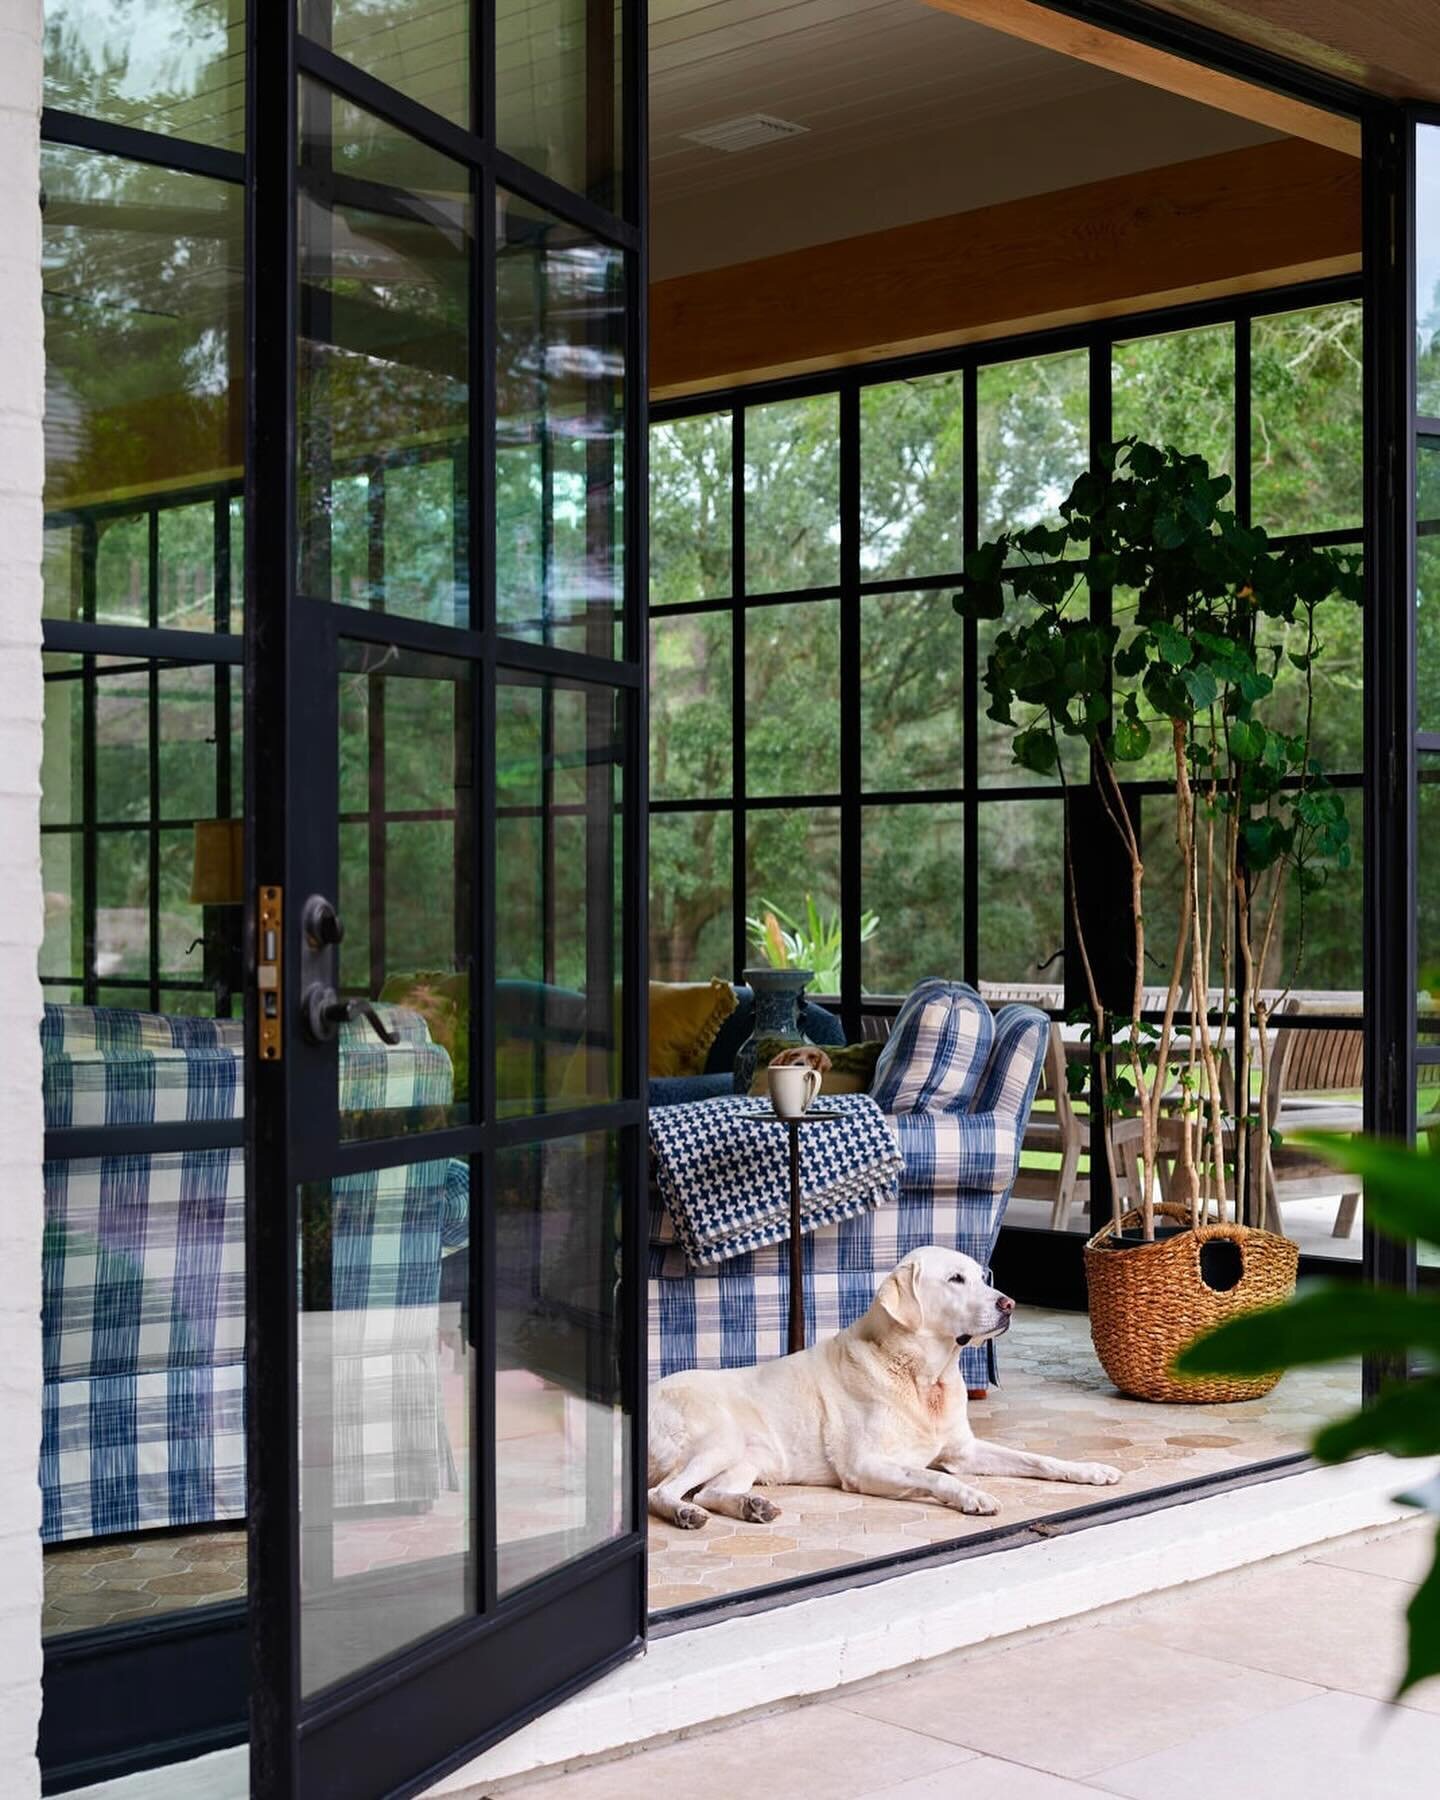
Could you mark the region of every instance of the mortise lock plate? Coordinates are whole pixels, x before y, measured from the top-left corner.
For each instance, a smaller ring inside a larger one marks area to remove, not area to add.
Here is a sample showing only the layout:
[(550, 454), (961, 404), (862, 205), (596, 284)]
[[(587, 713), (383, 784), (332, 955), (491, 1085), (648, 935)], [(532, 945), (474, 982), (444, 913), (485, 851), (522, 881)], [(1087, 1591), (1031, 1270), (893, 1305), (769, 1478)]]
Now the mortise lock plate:
[(280, 1060), (282, 1053), (282, 1026), (283, 890), (276, 886), (262, 886), (259, 890), (259, 902), (257, 910), (257, 985), (259, 1036), (259, 1057), (266, 1061)]

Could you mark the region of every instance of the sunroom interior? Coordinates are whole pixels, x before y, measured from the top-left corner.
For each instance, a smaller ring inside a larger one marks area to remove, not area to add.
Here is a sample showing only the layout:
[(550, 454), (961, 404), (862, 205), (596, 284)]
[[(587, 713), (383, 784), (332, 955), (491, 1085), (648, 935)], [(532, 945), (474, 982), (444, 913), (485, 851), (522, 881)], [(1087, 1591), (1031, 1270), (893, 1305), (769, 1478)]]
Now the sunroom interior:
[[(835, 1043), (882, 1043), (907, 994), (936, 975), (1048, 1015), (1042, 1075), (992, 1266), (1021, 1307), (974, 1417), (989, 1437), (1123, 1471), (1110, 1500), (1181, 1491), (1301, 1455), (1311, 1426), (1359, 1392), (1359, 1368), (1288, 1377), (1267, 1398), (1206, 1408), (1122, 1400), (1090, 1349), (1079, 1250), (1111, 1206), (1069, 1068), (1089, 1062), (1067, 920), (1066, 781), (1085, 782), (1083, 761), (1040, 778), (1020, 766), (983, 693), (992, 626), (962, 622), (950, 602), (969, 553), (1002, 530), (1053, 520), (1075, 477), (1128, 435), (1204, 454), (1242, 518), (1281, 540), (1358, 550), (1363, 511), (1359, 165), (1354, 125), (1237, 83), (1173, 92), (1159, 70), (1005, 33), (979, 0), (840, 0), (823, 5), (655, 6), (650, 23), (649, 976), (657, 984), (740, 984), (765, 958), (766, 915), (800, 932)], [(71, 125), (44, 145), (47, 354), (44, 867), (46, 874), (46, 1640), (85, 1644), (244, 1600), (244, 714), (245, 262), (237, 33), (184, 105), (136, 100), (84, 46), (90, 11), (59, 6), (50, 25), (50, 104), (66, 116), (145, 135), (139, 146)], [(463, 324), (454, 311), (453, 170), (340, 101), (307, 115), (318, 171), (301, 225), (301, 273), (313, 291), (301, 353), (316, 418), (300, 420), (307, 578), (341, 604), (443, 627), (466, 617), (470, 564)], [(456, 662), (411, 650), (342, 668), (336, 772), (342, 996), (371, 1003), (400, 1042), (381, 1052), (362, 1018), (341, 1027), (340, 1102), (356, 1139), (406, 1111), (463, 1122), (472, 1039), (474, 715)], [(608, 693), (583, 678), (520, 673), (499, 683), (494, 730), (496, 1116), (520, 1118), (617, 1098), (612, 1012), (623, 883), (614, 827), (625, 741)], [(618, 655), (616, 258), (526, 201), (496, 217), (495, 594), (502, 632), (578, 657)], [(626, 1427), (584, 1287), (612, 1254), (606, 1138), (598, 1131), (497, 1161), (494, 1433), (501, 1588), (514, 1587), (613, 1534)], [(382, 1346), (386, 1455), (336, 1445), (303, 1501), (328, 1518), (330, 1576), (445, 1565), (468, 1530), (477, 1372), (464, 1274), (465, 1197), (445, 1163), (417, 1163), (385, 1253), (405, 1268), (421, 1333)], [(1362, 616), (1333, 602), (1314, 661), (1313, 742), (1347, 808), (1354, 854), (1311, 894), (1283, 901), (1259, 983), (1283, 1007), (1290, 1079), (1275, 1099), (1277, 1216), (1308, 1266), (1359, 1269), (1364, 1196), (1283, 1139), (1299, 1126), (1357, 1131), (1362, 1108)], [(772, 1526), (713, 1519), (702, 1534), (650, 1523), (650, 1604), (677, 1627), (754, 1590), (786, 1591), (1098, 1505), (1097, 1491), (997, 1479), (1000, 1518), (801, 1489)], [(334, 47), (440, 114), (454, 64), (396, 28)], [(525, 6), (516, 17), (513, 145), (559, 182), (580, 146), (550, 140)], [(1126, 775), (1151, 871), (1174, 865), (1174, 801), (1162, 762)], [(373, 1425), (362, 1354), (335, 1345), (335, 1404)], [(676, 1365), (664, 1337), (681, 1299), (652, 1306), (652, 1372)], [(1276, 678), (1306, 707), (1295, 642), (1275, 642)], [(174, 1411), (191, 1403), (208, 1423), (178, 1455)], [(145, 1292), (110, 1321), (100, 1299), (118, 1280)], [(1164, 903), (1154, 903), (1155, 994), (1168, 958)], [(214, 1222), (192, 1264), (184, 1236), (195, 1204)], [(117, 1218), (138, 1271), (107, 1266)], [(546, 1225), (547, 1198), (569, 1184), (568, 1224)], [(376, 1227), (354, 1224), (352, 1251), (377, 1253)], [(315, 1687), (353, 1667), (337, 1647)]]

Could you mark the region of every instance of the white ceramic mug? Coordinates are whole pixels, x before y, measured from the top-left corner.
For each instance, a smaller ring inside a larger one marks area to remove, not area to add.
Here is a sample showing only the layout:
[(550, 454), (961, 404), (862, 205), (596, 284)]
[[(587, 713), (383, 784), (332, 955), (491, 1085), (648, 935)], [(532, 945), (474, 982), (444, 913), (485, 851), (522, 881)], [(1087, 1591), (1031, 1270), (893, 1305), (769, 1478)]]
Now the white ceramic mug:
[(801, 1117), (809, 1108), (820, 1092), (823, 1076), (818, 1069), (798, 1064), (772, 1065), (767, 1069), (767, 1080), (772, 1107), (778, 1117), (789, 1119)]

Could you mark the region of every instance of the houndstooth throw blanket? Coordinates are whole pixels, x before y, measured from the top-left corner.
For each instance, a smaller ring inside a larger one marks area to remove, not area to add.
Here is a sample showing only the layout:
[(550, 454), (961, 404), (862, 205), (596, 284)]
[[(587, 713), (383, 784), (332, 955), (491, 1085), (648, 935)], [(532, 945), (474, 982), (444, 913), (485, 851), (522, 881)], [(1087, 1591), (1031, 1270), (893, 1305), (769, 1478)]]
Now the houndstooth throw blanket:
[[(758, 1126), (743, 1123), (747, 1116), (773, 1117), (767, 1098), (736, 1096), (655, 1109), (650, 1116), (650, 1136), (660, 1194), (689, 1262), (697, 1266), (720, 1262), (786, 1239), (790, 1232), (789, 1133), (780, 1123)], [(821, 1096), (818, 1107), (841, 1114), (836, 1120), (803, 1125), (800, 1132), (801, 1222), (805, 1234), (895, 1200), (902, 1161), (892, 1125), (868, 1094)]]

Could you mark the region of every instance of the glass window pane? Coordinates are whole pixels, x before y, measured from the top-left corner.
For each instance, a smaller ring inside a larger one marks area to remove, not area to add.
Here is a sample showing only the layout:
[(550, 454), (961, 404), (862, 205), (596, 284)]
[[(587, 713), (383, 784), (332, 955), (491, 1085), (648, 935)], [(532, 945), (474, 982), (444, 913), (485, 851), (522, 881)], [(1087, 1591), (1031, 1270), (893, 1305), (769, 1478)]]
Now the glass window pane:
[(1440, 127), (1422, 124), (1415, 126), (1416, 172), (1416, 208), (1415, 257), (1417, 345), (1417, 376), (1416, 409), (1422, 416), (1440, 417)]
[(621, 4), (610, 0), (495, 0), (497, 141), (500, 148), (548, 177), (614, 211), (619, 211), (622, 162), (622, 123)]
[(868, 791), (954, 787), (962, 782), (964, 630), (947, 593), (865, 597), (861, 602), (861, 748), (863, 785)]
[[(339, 746), (342, 859), (361, 841), (348, 827), (363, 821), (367, 907), (363, 934), (349, 914), (338, 955), (340, 991), (384, 1002), (404, 1042), (387, 1050), (363, 1020), (341, 1027), (339, 1070), (342, 1137), (429, 1130), (466, 1121), (471, 1008), (471, 851), (474, 835), (469, 664), (342, 639), (339, 684)], [(341, 866), (342, 893), (354, 891), (356, 871)]]
[(651, 430), (649, 448), (650, 515), (650, 597), (653, 605), (727, 597), (733, 592), (732, 545), (733, 460), (732, 415), (726, 411), (656, 425)]
[(47, 522), (43, 540), (42, 568), (43, 590), (42, 612), (44, 617), (66, 619), (83, 617), (85, 600), (84, 568), (85, 564), (84, 535), (77, 525)]
[(496, 920), (498, 1109), (503, 1116), (553, 1111), (619, 1097), (622, 1077), (618, 1032), (621, 997), (622, 792), (623, 740), (619, 697), (609, 688), (552, 681), (530, 683), (507, 677), (497, 690), (497, 915)]
[(839, 789), (840, 725), (839, 678), (839, 601), (830, 600), (747, 608), (745, 616), (746, 782), (749, 795), (834, 793)]
[[(84, 872), (82, 838), (78, 832), (43, 832), (41, 839), (41, 858), (44, 893), (44, 932), (39, 969), (42, 978), (82, 982), (84, 977)], [(47, 1001), (64, 998), (46, 991)]]
[(464, 460), (468, 426), (471, 202), (467, 170), (308, 82), (302, 86), (299, 212), (300, 269), (299, 422), (299, 585), (310, 596), (448, 625), (469, 624), (467, 514), (456, 511), (442, 475), (439, 505), (428, 492), (417, 505), (412, 474), (401, 477), (399, 492), (386, 503), (391, 471), (424, 458)]
[(729, 795), (732, 785), (732, 620), (729, 611), (652, 620), (650, 626), (650, 748), (651, 794), (654, 799), (708, 799)]
[(1204, 457), (1213, 473), (1233, 474), (1235, 431), (1234, 327), (1227, 324), (1136, 339), (1115, 345), (1112, 364), (1112, 420), (1115, 440), (1134, 435), (1149, 442)]
[(861, 566), (864, 577), (876, 579), (958, 572), (963, 562), (963, 479), (964, 433), (963, 377), (957, 372), (867, 388), (861, 390)]
[[(42, 1629), (47, 1638), (78, 1630), (146, 1621), (246, 1597), (244, 1347), (245, 1198), (242, 1151), (222, 1149), (47, 1161), (44, 1167), (45, 1253), (42, 1259), (42, 1326), (47, 1377), (41, 1455), (45, 1598)], [(203, 1117), (232, 1117), (241, 1083), (207, 1083)], [(104, 1095), (88, 1083), (71, 1117), (86, 1125), (103, 1123)], [(143, 992), (102, 990), (101, 1001), (127, 1008), (145, 1004)], [(75, 1256), (82, 1246), (86, 1279), (77, 1282)], [(97, 1406), (98, 1395), (115, 1396), (115, 1404)], [(63, 990), (51, 989), (47, 1000), (66, 1000)]]
[(1416, 620), (1416, 719), (1418, 730), (1440, 730), (1440, 439), (1420, 439), (1416, 454), (1417, 463)]
[(44, 725), (40, 817), (42, 826), (80, 823), (84, 817), (83, 760), (83, 707), (84, 685), (81, 678), (81, 657), (50, 653), (43, 657), (44, 685)]
[(103, 623), (146, 625), (152, 623), (150, 612), (150, 580), (151, 576), (149, 519), (144, 513), (101, 518), (96, 527), (94, 619)]
[(934, 975), (957, 981), (964, 974), (964, 807), (959, 804), (926, 804), (862, 809), (862, 929), (871, 933), (862, 944), (862, 985), (867, 994), (906, 995), (921, 978)]
[(625, 281), (622, 254), (512, 196), (501, 195), (502, 234), (497, 257), (496, 579), (498, 624), (504, 634), (608, 657), (620, 654), (623, 587), (623, 480)]
[(469, 1444), (474, 1370), (461, 1311), (469, 1224), (469, 1178), (464, 1162), (432, 1160), (309, 1184), (300, 1190), (300, 1500), (302, 1689), (311, 1695), (474, 1610)]
[(151, 817), (149, 768), (151, 663), (124, 662), (113, 658), (96, 658), (95, 741), (96, 745), (95, 816), (98, 823), (145, 821)]
[[(237, 185), (63, 146), (42, 147), (46, 348), (46, 509), (82, 511), (115, 495), (211, 487), (240, 480), (243, 454), (243, 190)], [(117, 525), (103, 526), (100, 554), (115, 565), (104, 572), (98, 616), (144, 623), (149, 617), (144, 529), (125, 525), (105, 549)]]
[(1002, 532), (1041, 522), (1058, 524), (1058, 507), (1089, 460), (1089, 369), (1087, 352), (1079, 350), (980, 368), (977, 381), (978, 495), (980, 539), (985, 542)]
[(322, 41), (362, 71), (462, 127), (471, 124), (471, 0), (299, 0), (301, 30)]
[(839, 432), (837, 395), (825, 394), (749, 408), (745, 412), (745, 591), (753, 595), (836, 584), (839, 577)]
[[(838, 808), (796, 808), (754, 810), (747, 816), (747, 866), (745, 908), (748, 917), (759, 918), (769, 909), (797, 920), (804, 920), (810, 899), (826, 917), (838, 912), (840, 885), (840, 829)], [(838, 941), (827, 966), (817, 968), (811, 990), (816, 995), (839, 992), (839, 952)], [(763, 960), (753, 944), (751, 954)]]
[[(1043, 721), (1043, 713), (1016, 703), (1012, 708), (1014, 724), (1003, 724), (989, 717), (990, 702), (985, 687), (986, 668), (997, 636), (1037, 617), (1040, 609), (1032, 600), (1017, 601), (1007, 590), (1005, 615), (999, 620), (981, 620), (976, 631), (979, 691), (977, 713), (977, 761), (981, 787), (1059, 785), (1059, 773), (1043, 776), (1017, 764), (1013, 752), (1014, 739), (1020, 730)], [(1089, 753), (1082, 739), (1060, 737), (1059, 752), (1068, 779), (1083, 782), (1089, 779)], [(1066, 616), (1084, 618), (1090, 609), (1088, 586), (1077, 578), (1072, 597), (1067, 601)], [(1121, 592), (1117, 592), (1115, 606), (1118, 622), (1125, 609)]]
[(496, 1168), (496, 1497), (499, 1589), (505, 1593), (629, 1530), (626, 1478), (630, 1421), (623, 1409), (620, 1376), (619, 1222), (622, 1209), (621, 1138), (598, 1133), (502, 1151)]
[[(1363, 612), (1359, 606), (1337, 598), (1317, 605), (1313, 646), (1302, 609), (1293, 623), (1267, 618), (1257, 636), (1257, 660), (1261, 669), (1273, 674), (1275, 689), (1262, 705), (1261, 715), (1267, 725), (1302, 737), (1309, 727), (1311, 752), (1329, 775), (1363, 768)], [(1313, 655), (1313, 698), (1307, 703), (1304, 675), (1291, 658)]]
[[(147, 977), (150, 964), (149, 904), (150, 896), (149, 832), (126, 830), (101, 832), (96, 843), (96, 883), (95, 972), (102, 981), (117, 977)], [(132, 998), (130, 1004), (144, 1004)]]
[(1359, 302), (1346, 302), (1254, 319), (1251, 328), (1252, 519), (1275, 534), (1360, 528), (1363, 509), (1363, 385), (1362, 308)]
[[(230, 670), (203, 666), (162, 667), (157, 674), (157, 698), (159, 729), (159, 817), (170, 820), (207, 819), (217, 815), (217, 746), (222, 718), (227, 718), (232, 702), (238, 711), (239, 694), (230, 695)], [(238, 745), (231, 745), (231, 753), (238, 756)]]
[(1418, 768), (1416, 930), (1417, 956), (1422, 1012), (1430, 1016), (1422, 1022), (1422, 1034), (1433, 1040), (1440, 1032), (1440, 757), (1423, 755), (1417, 758)]
[(193, 504), (165, 507), (158, 512), (157, 624), (168, 629), (185, 629), (210, 632), (216, 629), (216, 519), (213, 499)]
[(1041, 969), (1063, 945), (1064, 919), (1063, 805), (1058, 800), (983, 803), (978, 815), (978, 926), (981, 981), (999, 983), (1063, 982), (1060, 963)]
[(698, 813), (651, 813), (649, 841), (650, 902), (649, 906), (650, 974), (654, 980), (693, 981), (732, 976), (734, 887), (732, 854), (733, 826), (730, 812), (710, 811)]
[(241, 0), (171, 0), (119, 6), (96, 5), (93, 0), (45, 0), (45, 105), (98, 119), (237, 151), (244, 147), (245, 68), (244, 63), (245, 15)]

